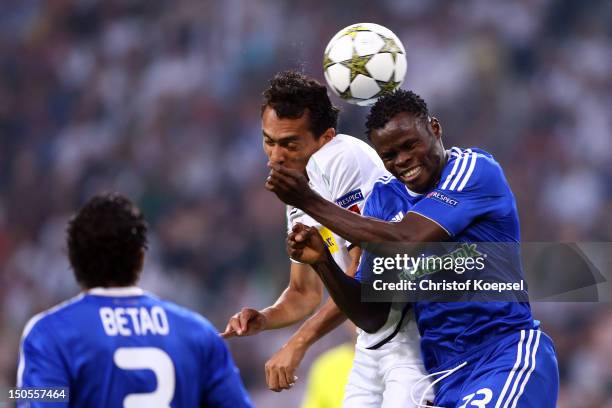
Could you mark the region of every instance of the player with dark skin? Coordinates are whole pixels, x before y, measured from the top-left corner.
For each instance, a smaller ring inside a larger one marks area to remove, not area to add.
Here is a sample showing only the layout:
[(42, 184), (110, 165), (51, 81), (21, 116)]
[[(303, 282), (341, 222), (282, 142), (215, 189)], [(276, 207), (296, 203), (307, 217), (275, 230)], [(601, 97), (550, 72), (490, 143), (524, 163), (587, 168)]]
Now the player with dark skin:
[[(449, 238), (448, 233), (437, 223), (418, 214), (410, 212), (398, 224), (361, 216), (341, 208), (325, 200), (309, 188), (306, 178), (300, 173), (279, 164), (271, 163), (269, 176), (266, 182), (266, 188), (274, 193), (285, 203), (299, 208), (316, 220), (350, 242), (358, 244), (369, 243), (422, 243), (443, 241)], [(441, 141), (442, 129), (437, 119), (410, 112), (400, 112), (394, 116), (381, 128), (375, 128), (370, 133), (370, 139), (388, 171), (401, 181), (413, 192), (426, 193), (435, 186), (447, 161), (447, 154)], [(323, 281), (338, 307), (359, 327), (368, 332), (375, 332), (385, 323), (390, 303), (371, 303), (365, 304), (361, 302), (361, 285), (357, 280), (344, 274), (337, 266), (329, 254), (317, 230), (303, 225), (297, 225), (287, 239), (288, 252), (292, 258), (311, 265)]]

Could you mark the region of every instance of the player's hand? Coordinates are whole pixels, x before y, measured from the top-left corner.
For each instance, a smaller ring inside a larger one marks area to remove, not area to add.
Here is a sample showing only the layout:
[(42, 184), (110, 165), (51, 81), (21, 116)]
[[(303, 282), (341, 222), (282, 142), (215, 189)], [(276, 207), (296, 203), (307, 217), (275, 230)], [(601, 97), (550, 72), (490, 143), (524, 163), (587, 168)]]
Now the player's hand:
[(293, 260), (304, 263), (312, 264), (325, 261), (328, 255), (328, 250), (316, 227), (309, 227), (297, 222), (287, 237), (287, 251), (289, 255)]
[(224, 338), (230, 338), (236, 336), (241, 337), (254, 335), (265, 329), (267, 321), (267, 319), (265, 315), (257, 310), (249, 308), (244, 308), (239, 312), (232, 316), (229, 321), (224, 332), (219, 334)]
[(275, 193), (280, 200), (289, 205), (303, 209), (308, 200), (316, 196), (316, 194), (310, 187), (307, 179), (303, 173), (297, 170), (287, 168), (276, 163), (268, 163), (268, 167), (270, 168), (270, 172), (265, 184), (265, 188)]
[(302, 347), (295, 345), (291, 341), (286, 344), (269, 359), (265, 365), (266, 381), (269, 389), (276, 392), (279, 392), (285, 389), (290, 389), (298, 379), (295, 375), (296, 370), (305, 355), (306, 349)]

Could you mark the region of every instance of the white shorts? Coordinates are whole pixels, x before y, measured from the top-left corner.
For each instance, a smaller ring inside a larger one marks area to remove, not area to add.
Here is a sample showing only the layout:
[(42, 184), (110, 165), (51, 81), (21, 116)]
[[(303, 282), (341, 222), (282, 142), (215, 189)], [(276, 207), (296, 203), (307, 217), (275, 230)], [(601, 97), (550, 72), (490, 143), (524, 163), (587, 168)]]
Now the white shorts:
[(342, 407), (351, 408), (418, 408), (413, 399), (418, 403), (426, 390), (428, 392), (423, 401), (433, 401), (434, 397), (432, 386), (427, 390), (432, 381), (428, 378), (423, 378), (427, 375), (421, 357), (418, 333), (413, 319), (411, 319), (399, 333), (389, 342), (375, 350), (370, 350), (362, 346), (357, 341), (353, 366), (349, 376)]

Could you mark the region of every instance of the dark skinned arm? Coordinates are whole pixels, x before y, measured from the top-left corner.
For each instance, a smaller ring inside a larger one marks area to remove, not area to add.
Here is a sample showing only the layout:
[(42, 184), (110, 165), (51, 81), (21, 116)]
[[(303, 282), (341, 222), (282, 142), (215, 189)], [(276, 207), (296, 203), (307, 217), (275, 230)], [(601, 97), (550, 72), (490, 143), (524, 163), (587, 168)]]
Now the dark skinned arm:
[(414, 243), (437, 242), (446, 240), (449, 236), (445, 230), (436, 223), (416, 213), (408, 213), (401, 222), (392, 223), (362, 216), (342, 208), (326, 200), (317, 194), (310, 188), (304, 175), (299, 172), (276, 164), (272, 164), (270, 175), (266, 182), (266, 188), (276, 194), (281, 201), (301, 209), (313, 218), (350, 242), (363, 246), (369, 243)]
[(361, 284), (358, 280), (346, 275), (336, 263), (326, 247), (322, 238), (316, 228), (297, 223), (289, 235), (287, 241), (287, 251), (292, 258), (301, 262), (310, 263), (325, 285), (334, 302), (354, 324), (369, 333), (376, 332), (387, 320), (391, 303), (361, 303)]

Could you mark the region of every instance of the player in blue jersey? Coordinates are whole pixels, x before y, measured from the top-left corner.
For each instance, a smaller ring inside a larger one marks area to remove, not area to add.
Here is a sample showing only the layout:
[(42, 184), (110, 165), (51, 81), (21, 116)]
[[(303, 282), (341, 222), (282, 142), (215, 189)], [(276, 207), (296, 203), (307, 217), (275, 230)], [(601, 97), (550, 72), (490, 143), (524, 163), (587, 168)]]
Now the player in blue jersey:
[(89, 200), (69, 223), (67, 243), (70, 262), (76, 278), (84, 291), (78, 296), (32, 318), (25, 327), (21, 343), (17, 387), (64, 387), (69, 389), (69, 403), (24, 403), (23, 406), (118, 407), (252, 407), (227, 347), (209, 322), (197, 313), (160, 299), (135, 286), (142, 270), (147, 242), (147, 226), (139, 210), (126, 198), (117, 194), (97, 195)]
[[(493, 248), (514, 248), (491, 253), (484, 273), (497, 282), (522, 280), (522, 272), (518, 256), (519, 224), (515, 200), (501, 168), (491, 155), (479, 149), (443, 149), (441, 124), (430, 116), (425, 102), (412, 92), (400, 90), (380, 98), (371, 110), (367, 120), (368, 135), (386, 167), (396, 177), (379, 180), (364, 208), (364, 217), (333, 207), (311, 191), (301, 175), (274, 164), (266, 186), (288, 204), (296, 206), (350, 242), (371, 243), (408, 243), (421, 244), (435, 242), (456, 243), (488, 243)], [(540, 330), (538, 321), (533, 319), (528, 301), (497, 301), (488, 302), (440, 302), (416, 301), (413, 306), (422, 339), (422, 355), (428, 372), (437, 377), (435, 407), (555, 407), (558, 390), (558, 370), (554, 347), (550, 338)], [(288, 239), (288, 250), (293, 258), (312, 264), (337, 304), (351, 320), (366, 331), (375, 330), (382, 324), (389, 302), (367, 303), (361, 301), (361, 286), (358, 280), (345, 276), (333, 263), (316, 231), (304, 226), (296, 226)], [(373, 268), (373, 256), (365, 250), (357, 276), (368, 281)]]

